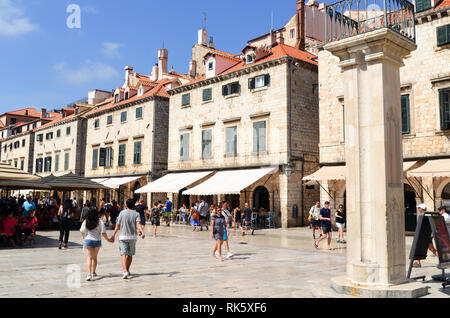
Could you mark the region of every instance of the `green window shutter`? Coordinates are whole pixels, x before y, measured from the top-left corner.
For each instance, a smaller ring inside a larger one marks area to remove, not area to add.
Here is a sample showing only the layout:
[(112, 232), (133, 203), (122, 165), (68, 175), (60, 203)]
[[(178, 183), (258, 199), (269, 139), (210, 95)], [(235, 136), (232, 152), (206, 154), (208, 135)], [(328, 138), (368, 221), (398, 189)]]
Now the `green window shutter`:
[(203, 101), (208, 101), (212, 100), (212, 88), (207, 88), (209, 89), (204, 89), (203, 92)]
[(69, 169), (69, 153), (65, 153), (64, 162), (64, 171), (70, 170)]
[(112, 115), (109, 115), (107, 118), (107, 125), (113, 124), (112, 123)]
[(190, 105), (190, 94), (186, 94), (182, 95), (182, 106), (185, 106)]
[(58, 154), (59, 155), (55, 155), (55, 172), (58, 172), (59, 170), (59, 165), (60, 155)]
[(401, 102), (402, 122), (402, 133), (405, 134), (409, 134), (410, 132), (410, 95), (402, 95), (401, 98)]
[(225, 96), (229, 95), (228, 90), (228, 85), (223, 85), (222, 88), (222, 95)]
[(121, 115), (121, 122), (126, 122), (127, 120), (127, 112), (125, 111), (126, 112), (122, 112)]
[(437, 45), (440, 46), (450, 43), (450, 24), (442, 26), (436, 28), (437, 36)]
[(236, 83), (232, 83), (231, 86), (231, 94), (238, 94), (240, 91), (240, 86), (239, 82), (234, 82)]
[(59, 138), (61, 135), (61, 130), (57, 130), (57, 137)]
[(93, 149), (93, 154), (92, 165), (92, 169), (94, 169), (98, 168), (98, 158), (99, 154), (98, 149)]
[(270, 74), (265, 74), (267, 75), (264, 75), (265, 86), (269, 86), (270, 84)]
[(70, 127), (67, 127), (66, 130), (66, 135), (70, 135), (71, 134), (71, 130)]
[(226, 130), (226, 155), (233, 156), (237, 155), (237, 127), (235, 126), (233, 127), (227, 127)]
[(181, 137), (180, 141), (181, 143), (180, 156), (182, 160), (188, 160), (189, 158), (190, 153), (189, 152), (189, 143), (190, 135), (188, 134), (182, 134)]
[(138, 119), (142, 118), (142, 107), (138, 107), (136, 110), (136, 119)]
[(125, 166), (126, 149), (126, 145), (125, 144), (121, 144), (120, 146), (119, 144), (119, 152), (118, 165), (121, 166)]
[(440, 89), (439, 92), (440, 114), (441, 130), (446, 130), (450, 129), (450, 89)]
[(266, 150), (266, 121), (262, 122), (261, 126), (259, 129), (259, 151), (261, 152), (265, 152)]
[(141, 164), (142, 142), (140, 141), (134, 143), (134, 164)]
[(99, 167), (105, 167), (106, 161), (106, 148), (100, 148), (99, 153)]
[(202, 133), (202, 158), (205, 159), (210, 159), (212, 156), (212, 148), (211, 150), (212, 142), (212, 130), (210, 129), (208, 130), (203, 130)]
[(416, 8), (416, 12), (420, 12), (425, 11), (429, 9), (431, 9), (431, 0), (416, 0), (415, 2)]
[(255, 78), (249, 78), (248, 83), (249, 81), (248, 88), (251, 89), (255, 89)]

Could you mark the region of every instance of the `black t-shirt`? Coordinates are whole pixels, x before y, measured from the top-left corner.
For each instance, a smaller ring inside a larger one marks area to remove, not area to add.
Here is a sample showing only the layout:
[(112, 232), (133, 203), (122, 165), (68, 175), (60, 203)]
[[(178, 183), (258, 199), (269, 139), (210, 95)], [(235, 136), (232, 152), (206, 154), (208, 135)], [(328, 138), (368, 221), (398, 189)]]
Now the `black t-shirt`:
[(153, 208), (152, 211), (152, 219), (158, 219), (160, 216), (160, 209), (158, 208)]
[(339, 223), (343, 224), (346, 223), (346, 213), (345, 211), (341, 212), (338, 209), (337, 214), (339, 216), (343, 218), (336, 218), (336, 222)]
[(237, 221), (241, 220), (241, 213), (242, 213), (240, 209), (237, 209), (236, 212), (235, 216), (235, 220)]
[(137, 205), (135, 208), (137, 213), (138, 212), (140, 214), (141, 218), (141, 220), (145, 220), (145, 210), (147, 210), (147, 206), (145, 205)]
[(245, 207), (244, 212), (245, 221), (251, 221), (251, 216), (253, 212), (250, 208), (246, 208)]

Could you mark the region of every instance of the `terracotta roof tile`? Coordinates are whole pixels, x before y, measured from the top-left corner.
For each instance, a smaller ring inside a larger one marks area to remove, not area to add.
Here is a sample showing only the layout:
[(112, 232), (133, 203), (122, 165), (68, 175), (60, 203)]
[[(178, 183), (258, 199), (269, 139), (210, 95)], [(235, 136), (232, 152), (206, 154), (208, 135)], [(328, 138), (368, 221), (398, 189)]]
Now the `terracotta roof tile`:
[(39, 117), (41, 116), (41, 112), (40, 112), (34, 108), (25, 108), (23, 109), (22, 109), (5, 113), (4, 115), (10, 115), (23, 116), (27, 116), (26, 113), (27, 110), (28, 112), (28, 116), (33, 117)]

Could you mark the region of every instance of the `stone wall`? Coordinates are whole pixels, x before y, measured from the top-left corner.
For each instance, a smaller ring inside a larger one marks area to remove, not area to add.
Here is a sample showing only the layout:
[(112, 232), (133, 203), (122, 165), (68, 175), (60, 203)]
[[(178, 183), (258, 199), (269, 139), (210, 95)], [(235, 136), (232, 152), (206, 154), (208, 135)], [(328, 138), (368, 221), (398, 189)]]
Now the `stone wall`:
[[(0, 145), (2, 154), (1, 161), (4, 164), (8, 164), (14, 167), (16, 162), (19, 169), (21, 168), (21, 161), (24, 160), (24, 170), (31, 174), (33, 171), (33, 163), (34, 133), (30, 132), (26, 132), (18, 135), (12, 136), (1, 141)], [(19, 148), (15, 149), (13, 145), (12, 151), (8, 148), (10, 144), (15, 145), (13, 144), (18, 141), (20, 144)], [(4, 145), (8, 146), (6, 152), (4, 150)], [(21, 146), (24, 139), (25, 141), (25, 146)]]

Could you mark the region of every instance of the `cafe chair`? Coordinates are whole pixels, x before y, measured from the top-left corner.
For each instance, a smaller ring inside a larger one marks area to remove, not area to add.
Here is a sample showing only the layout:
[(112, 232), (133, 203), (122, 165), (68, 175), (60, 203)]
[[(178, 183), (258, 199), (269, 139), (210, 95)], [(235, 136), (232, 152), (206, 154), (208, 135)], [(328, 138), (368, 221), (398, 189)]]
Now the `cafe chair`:
[(266, 217), (265, 222), (265, 228), (274, 229), (275, 229), (275, 213), (273, 212), (268, 212), (268, 217)]

